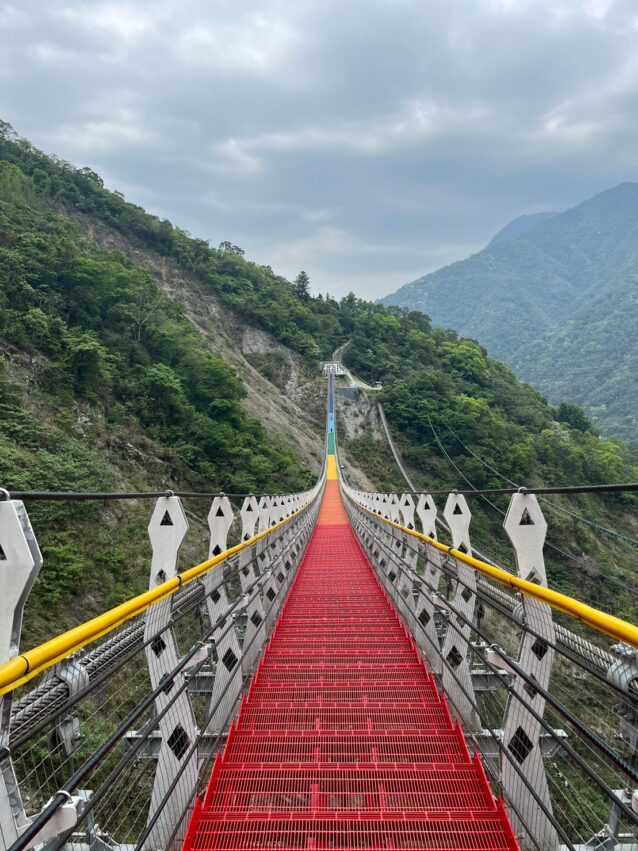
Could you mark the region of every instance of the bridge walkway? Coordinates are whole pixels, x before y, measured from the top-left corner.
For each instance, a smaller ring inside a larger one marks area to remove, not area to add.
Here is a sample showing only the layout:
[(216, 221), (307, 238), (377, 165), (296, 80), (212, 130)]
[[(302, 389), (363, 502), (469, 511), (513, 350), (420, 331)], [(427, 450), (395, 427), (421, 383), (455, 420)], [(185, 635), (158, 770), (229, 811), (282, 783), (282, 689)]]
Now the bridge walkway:
[(317, 526), (272, 637), (231, 730), (223, 754), (217, 757), (203, 802), (197, 803), (183, 847), (189, 851), (220, 849), (404, 849), (517, 849), (517, 843), (501, 802), (496, 805), (480, 761), (470, 756), (460, 728), (452, 722), (448, 708), (378, 581), (355, 536), (342, 505), (334, 454), (328, 456), (328, 478)]

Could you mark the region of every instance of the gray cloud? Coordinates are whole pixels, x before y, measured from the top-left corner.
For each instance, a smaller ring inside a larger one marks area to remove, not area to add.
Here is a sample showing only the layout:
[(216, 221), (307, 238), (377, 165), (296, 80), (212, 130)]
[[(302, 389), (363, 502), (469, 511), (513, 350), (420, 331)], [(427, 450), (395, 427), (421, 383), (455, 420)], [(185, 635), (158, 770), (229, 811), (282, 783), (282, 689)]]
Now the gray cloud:
[(290, 277), (306, 267), (315, 290), (378, 296), (410, 279), (481, 247), (503, 223), (522, 212), (564, 208), (621, 180), (638, 179), (638, 11), (633, 0), (383, 0), (255, 0), (244, 4), (225, 0), (91, 0), (27, 0), (0, 8), (0, 115), (39, 146), (79, 165), (90, 165), (131, 200), (215, 243), (228, 238), (244, 247), (249, 255)]

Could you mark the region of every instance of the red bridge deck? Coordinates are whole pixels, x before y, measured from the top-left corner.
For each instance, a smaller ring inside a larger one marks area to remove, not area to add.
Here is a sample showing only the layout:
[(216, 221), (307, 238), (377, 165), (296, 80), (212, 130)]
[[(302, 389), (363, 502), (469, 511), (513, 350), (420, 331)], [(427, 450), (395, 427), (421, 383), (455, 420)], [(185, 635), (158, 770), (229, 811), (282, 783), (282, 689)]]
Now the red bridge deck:
[(452, 723), (448, 709), (376, 578), (346, 519), (336, 481), (328, 481), (319, 521), (287, 601), (229, 738), (223, 756), (218, 755), (203, 803), (197, 804), (185, 841), (184, 849), (345, 849), (518, 849), (517, 843), (502, 804), (496, 805), (479, 760), (470, 756), (460, 729)]

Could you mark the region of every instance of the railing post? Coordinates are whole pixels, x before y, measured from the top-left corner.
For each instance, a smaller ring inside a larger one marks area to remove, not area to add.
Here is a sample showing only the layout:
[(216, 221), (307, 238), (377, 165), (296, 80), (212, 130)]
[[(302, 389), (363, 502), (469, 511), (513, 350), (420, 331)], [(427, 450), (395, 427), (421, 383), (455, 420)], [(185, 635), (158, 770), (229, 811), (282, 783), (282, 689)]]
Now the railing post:
[[(441, 649), (436, 624), (437, 614), (432, 593), (438, 591), (441, 573), (442, 556), (439, 552), (431, 547), (424, 545), (426, 562), (423, 580), (418, 595), (416, 605), (416, 616), (424, 629), (424, 634), (417, 630), (415, 637), (417, 643), (425, 654), (432, 672), (440, 675), (442, 671)], [(429, 494), (419, 494), (416, 511), (420, 521), (423, 534), (437, 541), (436, 521), (437, 517), (437, 509), (433, 499)]]
[[(24, 605), (42, 565), (42, 557), (26, 511), (22, 502), (6, 499), (0, 503), (0, 586), (2, 590), (0, 597), (0, 664), (18, 655)], [(11, 757), (0, 759), (0, 842), (5, 849), (14, 843), (29, 823), (25, 812)], [(0, 751), (9, 751), (10, 719), (12, 697), (10, 693), (0, 697)]]
[[(236, 629), (231, 615), (230, 622), (227, 618), (214, 632), (213, 637), (217, 658), (212, 692), (209, 705), (208, 714), (219, 701), (219, 705), (213, 714), (207, 728), (208, 733), (220, 733), (241, 692), (242, 686), (242, 668), (239, 662), (241, 655)], [(214, 498), (208, 517), (209, 526), (211, 534), (209, 556), (219, 555), (227, 549), (227, 537), (234, 518), (230, 502), (226, 496)], [(212, 625), (229, 609), (230, 605), (224, 580), (224, 566), (220, 565), (217, 569), (207, 572), (203, 578), (208, 616)]]
[[(184, 671), (169, 679), (170, 672), (177, 666), (180, 656), (171, 624), (172, 596), (153, 604), (146, 614), (144, 635), (145, 649), (151, 684), (153, 690), (166, 678), (168, 686), (154, 699), (158, 715), (172, 702), (159, 722), (161, 744), (156, 767), (148, 819), (158, 816), (145, 843), (144, 848), (162, 848), (189, 801), (197, 783), (198, 765), (196, 749), (188, 758), (187, 753), (197, 739), (198, 731), (188, 692), (184, 689), (175, 700), (172, 694), (183, 685)], [(151, 567), (149, 587), (154, 588), (177, 575), (177, 559), (180, 548), (189, 527), (179, 499), (171, 496), (158, 498), (148, 529), (153, 553)], [(183, 759), (189, 759), (187, 765), (158, 815), (161, 803), (182, 766)]]
[[(397, 594), (396, 601), (398, 606), (404, 613), (406, 620), (414, 617), (414, 581), (410, 574), (404, 570), (400, 570), (397, 582)], [(403, 560), (408, 571), (416, 571), (418, 559), (417, 541), (406, 533), (400, 533), (403, 546)], [(414, 519), (415, 507), (413, 497), (409, 494), (403, 494), (398, 501), (398, 506), (402, 521), (402, 525), (409, 529), (414, 530)]]
[[(256, 545), (249, 550), (242, 551), (239, 555), (239, 566), (242, 591), (249, 596), (250, 601), (246, 610), (246, 625), (244, 634), (242, 667), (245, 673), (251, 670), (260, 652), (265, 638), (265, 615), (260, 594), (260, 588), (258, 584), (253, 585), (258, 578), (258, 574), (255, 569)], [(245, 498), (240, 512), (242, 523), (242, 541), (246, 541), (254, 536), (259, 517), (257, 499), (253, 496)]]
[[(266, 556), (263, 573), (265, 578), (262, 584), (262, 602), (266, 620), (265, 628), (267, 634), (271, 632), (274, 624), (276, 614), (274, 603), (279, 589), (273, 572), (282, 550), (281, 530), (266, 539), (264, 552)], [(270, 499), (268, 519), (266, 528), (271, 528), (283, 520), (282, 509), (283, 497), (273, 495)]]
[[(478, 714), (471, 704), (476, 702), (471, 675), (469, 646), (476, 599), (476, 575), (475, 571), (456, 560), (457, 580), (456, 587), (450, 604), (453, 608), (449, 615), (449, 621), (442, 651), (442, 657), (448, 663), (443, 665), (442, 674), (442, 687), (449, 697), (466, 730), (478, 731), (482, 728)], [(464, 496), (451, 492), (448, 497), (444, 511), (444, 516), (450, 528), (454, 549), (470, 554), (471, 550), (469, 531), (471, 513)]]
[[(509, 757), (501, 756), (501, 778), (504, 792), (540, 847), (550, 849), (558, 848), (558, 837), (543, 808), (551, 814), (552, 808), (540, 743), (541, 723), (527, 710), (527, 703), (538, 716), (543, 716), (546, 701), (540, 693), (519, 677), (515, 677), (512, 686), (520, 699), (510, 696), (506, 707), (503, 734), (503, 742), (509, 753)], [(518, 574), (523, 579), (547, 588), (547, 581), (543, 553), (547, 524), (535, 495), (521, 493), (513, 495), (504, 523), (504, 528), (515, 550)], [(542, 689), (548, 690), (554, 655), (555, 633), (551, 609), (539, 601), (523, 595), (524, 626), (519, 655), (519, 665), (529, 676), (534, 678)], [(542, 808), (530, 795), (526, 785), (511, 763), (514, 759), (542, 802)], [(517, 816), (513, 811), (510, 816), (514, 824), (518, 824)]]

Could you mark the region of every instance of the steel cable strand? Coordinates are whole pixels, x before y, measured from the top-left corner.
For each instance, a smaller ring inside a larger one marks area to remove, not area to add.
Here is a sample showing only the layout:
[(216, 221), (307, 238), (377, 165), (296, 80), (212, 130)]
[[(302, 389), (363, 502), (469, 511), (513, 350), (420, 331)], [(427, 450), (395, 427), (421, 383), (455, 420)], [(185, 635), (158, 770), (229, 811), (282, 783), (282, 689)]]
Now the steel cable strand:
[[(546, 499), (541, 496), (540, 501), (557, 511), (567, 515), (594, 528), (619, 539), (633, 546), (638, 547), (638, 541), (614, 530), (599, 524), (581, 515), (575, 513)], [(441, 419), (441, 421), (454, 437), (468, 453), (482, 464), (494, 474), (515, 488), (520, 488), (521, 485), (513, 481), (492, 466), (469, 447), (468, 447), (446, 421)]]
[[(452, 459), (444, 447), (428, 415), (428, 422), (438, 444), (445, 457), (451, 465), (461, 477), (472, 489), (471, 493), (479, 496), (493, 509), (504, 518), (506, 513), (486, 497), (485, 493), (494, 493), (494, 491), (483, 491), (476, 489), (469, 479)], [(578, 557), (549, 541), (546, 541), (546, 546), (582, 567), (583, 561)], [(635, 593), (637, 589), (632, 586), (628, 585), (624, 581), (614, 577), (613, 581), (625, 587), (626, 589)], [(510, 492), (515, 493), (520, 492), (532, 494), (539, 491), (539, 489), (529, 489), (516, 486), (517, 490)]]

